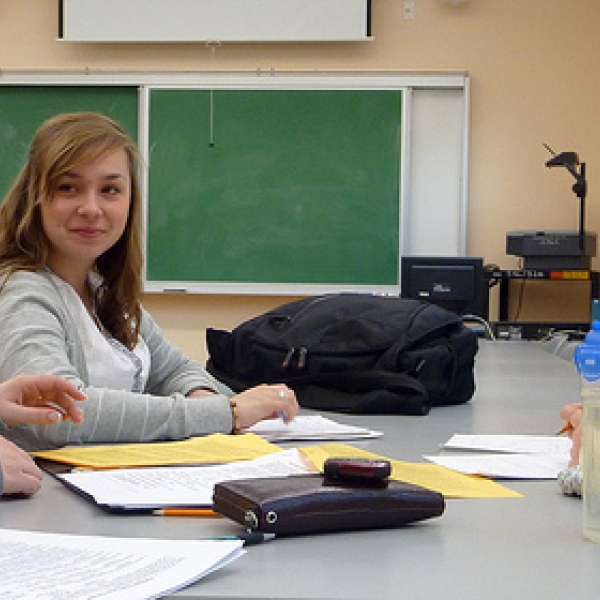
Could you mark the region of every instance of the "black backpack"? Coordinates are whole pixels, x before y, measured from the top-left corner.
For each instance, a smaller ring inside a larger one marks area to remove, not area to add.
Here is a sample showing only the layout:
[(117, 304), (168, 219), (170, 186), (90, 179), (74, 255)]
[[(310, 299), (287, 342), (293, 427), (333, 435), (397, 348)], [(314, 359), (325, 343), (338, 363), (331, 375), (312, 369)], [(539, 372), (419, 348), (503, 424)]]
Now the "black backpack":
[(435, 305), (411, 299), (350, 293), (315, 296), (285, 304), (240, 324), (232, 332), (207, 329), (208, 372), (238, 392), (262, 383), (285, 383), (294, 390), (301, 406), (322, 410), (355, 413), (386, 413), (426, 415), (432, 406), (464, 403), (474, 394), (474, 361), (478, 346), (476, 334), (463, 324), (459, 316)]

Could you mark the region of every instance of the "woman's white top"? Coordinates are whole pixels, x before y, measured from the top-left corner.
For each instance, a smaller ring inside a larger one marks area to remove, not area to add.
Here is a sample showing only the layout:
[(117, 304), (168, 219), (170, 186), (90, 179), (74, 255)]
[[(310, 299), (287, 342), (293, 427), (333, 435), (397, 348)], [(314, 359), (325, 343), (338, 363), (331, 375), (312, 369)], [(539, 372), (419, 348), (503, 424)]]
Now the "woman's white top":
[[(150, 355), (147, 345), (141, 337), (136, 347), (131, 351), (104, 329), (98, 319), (94, 319), (73, 287), (51, 271), (52, 277), (64, 301), (78, 326), (79, 333), (83, 343), (84, 353), (88, 371), (90, 385), (100, 388), (108, 388), (119, 389), (141, 393), (145, 388), (148, 379), (150, 366)], [(97, 289), (98, 283), (91, 274), (90, 283), (93, 290)]]

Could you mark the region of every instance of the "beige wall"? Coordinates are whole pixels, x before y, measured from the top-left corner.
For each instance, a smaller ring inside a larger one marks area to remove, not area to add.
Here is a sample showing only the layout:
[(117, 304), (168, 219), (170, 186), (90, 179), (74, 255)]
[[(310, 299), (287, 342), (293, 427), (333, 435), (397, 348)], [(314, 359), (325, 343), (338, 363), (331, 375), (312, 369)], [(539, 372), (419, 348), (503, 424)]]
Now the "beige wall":
[[(353, 44), (225, 45), (213, 51), (202, 44), (160, 45), (88, 45), (57, 42), (57, 2), (53, 0), (0, 0), (0, 69), (75, 69), (136, 70), (323, 69), (467, 70), (471, 76), (471, 118), (468, 252), (505, 267), (517, 267), (516, 258), (505, 255), (505, 231), (516, 229), (576, 229), (578, 204), (571, 190), (572, 180), (564, 170), (543, 167), (549, 156), (541, 143), (549, 143), (556, 151), (575, 150), (586, 163), (589, 183), (588, 229), (600, 231), (600, 207), (596, 186), (600, 173), (600, 148), (596, 132), (600, 119), (600, 85), (597, 74), (600, 57), (600, 2), (596, 0), (472, 0), (455, 7), (436, 0), (415, 0), (416, 20), (403, 21), (402, 0), (373, 0), (372, 29), (376, 41)], [(239, 321), (288, 299), (278, 298), (148, 296), (145, 302), (171, 339), (196, 358), (204, 358), (204, 327), (232, 327)]]

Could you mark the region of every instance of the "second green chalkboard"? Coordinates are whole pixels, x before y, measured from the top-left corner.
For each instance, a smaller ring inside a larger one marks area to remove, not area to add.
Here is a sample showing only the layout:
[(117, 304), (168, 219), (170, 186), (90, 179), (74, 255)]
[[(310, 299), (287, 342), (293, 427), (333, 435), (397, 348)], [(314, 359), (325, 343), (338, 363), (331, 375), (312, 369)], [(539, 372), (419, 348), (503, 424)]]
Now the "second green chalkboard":
[(224, 282), (272, 284), (275, 292), (278, 284), (396, 285), (399, 277), (399, 193), (402, 90), (257, 90), (153, 89), (150, 94), (147, 280), (157, 282)]

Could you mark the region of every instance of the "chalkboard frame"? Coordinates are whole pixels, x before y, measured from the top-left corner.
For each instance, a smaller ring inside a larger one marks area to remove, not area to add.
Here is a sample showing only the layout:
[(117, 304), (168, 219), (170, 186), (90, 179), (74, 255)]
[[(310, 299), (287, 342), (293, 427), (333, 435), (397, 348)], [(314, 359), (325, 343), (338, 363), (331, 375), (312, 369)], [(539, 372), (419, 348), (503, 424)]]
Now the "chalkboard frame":
[(148, 280), (219, 284), (240, 283), (248, 287), (266, 284), (276, 287), (294, 285), (387, 287), (398, 286), (402, 90), (218, 90), (163, 88), (150, 90), (149, 147), (146, 268)]

